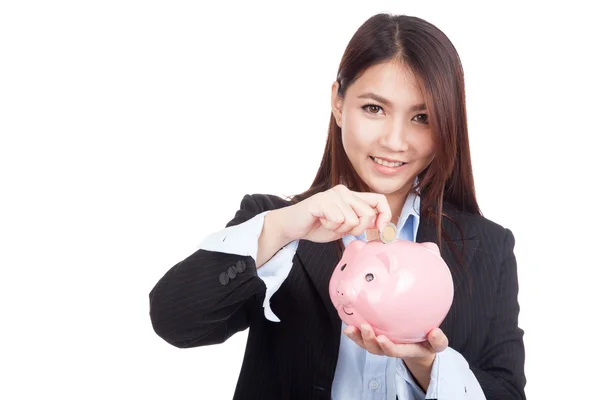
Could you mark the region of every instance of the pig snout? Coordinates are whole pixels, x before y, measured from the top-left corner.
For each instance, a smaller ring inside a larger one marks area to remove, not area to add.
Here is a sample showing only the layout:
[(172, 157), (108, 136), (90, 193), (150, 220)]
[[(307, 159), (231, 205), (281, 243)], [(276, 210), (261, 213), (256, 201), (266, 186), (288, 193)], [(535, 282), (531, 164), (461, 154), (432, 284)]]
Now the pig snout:
[(348, 282), (341, 280), (337, 287), (337, 292), (338, 298), (343, 305), (348, 306), (352, 304), (356, 299), (357, 293), (353, 286)]

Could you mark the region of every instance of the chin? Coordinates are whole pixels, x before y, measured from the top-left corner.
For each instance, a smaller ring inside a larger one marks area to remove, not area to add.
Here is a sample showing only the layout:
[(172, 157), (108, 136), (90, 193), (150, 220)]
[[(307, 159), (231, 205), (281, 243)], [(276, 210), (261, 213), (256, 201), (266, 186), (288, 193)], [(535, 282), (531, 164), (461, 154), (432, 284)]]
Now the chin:
[(383, 181), (383, 183), (381, 179), (371, 179), (366, 180), (367, 185), (368, 185), (372, 192), (385, 195), (390, 195), (396, 193), (405, 187), (406, 187), (406, 182), (402, 181), (393, 181), (393, 179), (388, 178)]

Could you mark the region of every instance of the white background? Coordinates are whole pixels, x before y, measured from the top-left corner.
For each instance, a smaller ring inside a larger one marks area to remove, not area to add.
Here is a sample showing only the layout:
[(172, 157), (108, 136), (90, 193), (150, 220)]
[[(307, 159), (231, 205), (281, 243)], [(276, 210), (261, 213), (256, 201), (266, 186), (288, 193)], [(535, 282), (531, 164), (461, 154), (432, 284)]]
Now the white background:
[(240, 332), (223, 345), (182, 350), (169, 345), (153, 333), (148, 314), (148, 292), (170, 267), (196, 250), (203, 237), (231, 220), (244, 193), (294, 194), (310, 185), (322, 154), (330, 112), (330, 90), (343, 50), (355, 30), (371, 15), (380, 11), (417, 15), (437, 25), (450, 37), (461, 55), (466, 76), (469, 124), (477, 195), (485, 216), (514, 231), (520, 279), (521, 325), (526, 333), (528, 393), (530, 399), (600, 397), (597, 390), (598, 352), (598, 222), (598, 81), (597, 40), (600, 36), (596, 15), (574, 0), (551, 6), (542, 1), (485, 6), (458, 2), (253, 2), (118, 1), (4, 1), (0, 6), (0, 170), (1, 178), (0, 399), (230, 399), (234, 391), (247, 335)]

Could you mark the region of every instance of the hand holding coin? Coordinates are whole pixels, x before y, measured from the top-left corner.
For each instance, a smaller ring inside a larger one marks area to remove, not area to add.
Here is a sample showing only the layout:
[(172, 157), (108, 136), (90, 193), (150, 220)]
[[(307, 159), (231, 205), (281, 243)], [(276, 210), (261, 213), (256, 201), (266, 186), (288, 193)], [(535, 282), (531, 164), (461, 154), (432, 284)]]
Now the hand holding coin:
[(396, 240), (397, 230), (396, 226), (393, 223), (389, 222), (384, 227), (382, 231), (378, 231), (377, 229), (368, 229), (366, 233), (366, 237), (367, 241), (377, 240), (377, 239), (381, 240), (385, 244), (391, 243)]

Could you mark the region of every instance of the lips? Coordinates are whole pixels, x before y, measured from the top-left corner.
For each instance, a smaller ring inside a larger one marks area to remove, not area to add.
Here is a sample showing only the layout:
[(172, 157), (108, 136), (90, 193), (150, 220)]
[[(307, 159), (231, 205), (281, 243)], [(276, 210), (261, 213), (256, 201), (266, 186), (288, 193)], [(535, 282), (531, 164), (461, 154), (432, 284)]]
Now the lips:
[(382, 161), (376, 162), (377, 158), (369, 157), (370, 159), (372, 168), (375, 173), (384, 175), (389, 176), (393, 176), (400, 173), (406, 169), (406, 164), (401, 162), (397, 162), (391, 163), (387, 161)]
[(372, 159), (371, 160), (380, 165), (391, 167), (398, 167), (403, 165), (407, 163), (406, 162), (398, 160), (386, 158), (377, 157), (373, 156), (368, 156)]
[(345, 314), (348, 315), (353, 315), (353, 313), (348, 313), (343, 305), (342, 308)]

